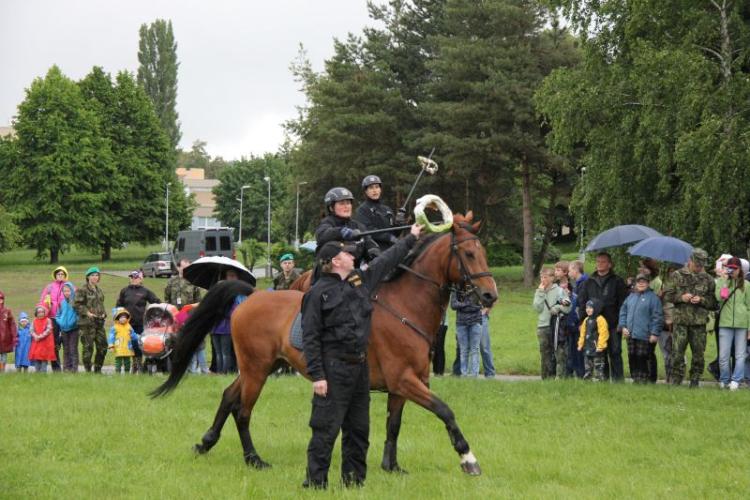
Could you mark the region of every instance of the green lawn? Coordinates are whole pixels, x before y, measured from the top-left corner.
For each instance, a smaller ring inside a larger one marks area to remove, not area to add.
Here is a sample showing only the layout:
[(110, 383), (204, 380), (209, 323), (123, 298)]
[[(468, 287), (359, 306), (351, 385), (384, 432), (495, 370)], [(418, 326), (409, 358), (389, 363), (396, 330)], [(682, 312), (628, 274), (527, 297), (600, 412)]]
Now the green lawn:
[[(441, 421), (411, 403), (405, 409), (398, 459), (409, 475), (391, 475), (379, 470), (384, 438), (385, 394), (372, 394), (370, 472), (365, 489), (348, 492), (337, 484), (340, 453), (337, 445), (330, 477), (333, 496), (351, 498), (641, 498), (737, 498), (750, 487), (750, 477), (743, 468), (745, 452), (743, 444), (750, 391), (736, 393), (655, 386), (588, 384), (577, 381), (539, 382), (506, 382), (445, 377), (433, 380), (433, 389), (454, 409), (459, 424), (484, 470), (480, 478), (462, 474)], [(262, 472), (244, 467), (238, 436), (230, 420), (222, 439), (208, 455), (195, 457), (191, 451), (212, 420), (222, 389), (232, 378), (221, 376), (188, 377), (177, 391), (166, 399), (150, 400), (144, 394), (162, 381), (161, 377), (125, 376), (4, 374), (0, 383), (5, 404), (0, 405), (0, 420), (4, 424), (0, 484), (2, 498), (197, 498), (318, 498), (321, 494), (300, 489), (304, 474), (311, 387), (301, 376), (269, 379), (250, 423), (254, 440), (260, 455), (274, 466)]]

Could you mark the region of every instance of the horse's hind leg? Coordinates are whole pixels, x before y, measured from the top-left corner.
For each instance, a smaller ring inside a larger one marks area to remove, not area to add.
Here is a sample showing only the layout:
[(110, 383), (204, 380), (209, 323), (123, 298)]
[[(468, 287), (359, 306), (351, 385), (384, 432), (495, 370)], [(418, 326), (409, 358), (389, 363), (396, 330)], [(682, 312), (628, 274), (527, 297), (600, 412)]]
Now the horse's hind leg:
[(244, 380), (241, 391), (242, 397), (242, 402), (234, 411), (235, 420), (243, 450), (244, 459), (247, 465), (251, 465), (257, 469), (270, 468), (270, 464), (262, 460), (255, 448), (251, 436), (249, 426), (252, 410), (256, 402), (267, 376), (267, 372), (257, 376), (253, 373), (243, 374)]
[(404, 397), (389, 392), (388, 397), (388, 413), (386, 425), (386, 438), (381, 465), (383, 469), (389, 472), (397, 472), (406, 473), (406, 471), (400, 467), (397, 461), (397, 442), (400, 429), (403, 410), (406, 400)]
[(469, 475), (481, 475), (481, 469), (476, 459), (458, 426), (453, 412), (448, 405), (431, 392), (427, 386), (414, 376), (401, 381), (400, 391), (406, 398), (415, 402), (433, 413), (444, 422), (454, 449), (459, 454), (461, 469)]
[(200, 454), (205, 454), (217, 443), (220, 437), (221, 431), (230, 413), (235, 414), (235, 419), (240, 406), (240, 381), (238, 377), (225, 389), (213, 423), (212, 425), (202, 438), (201, 443), (195, 445), (194, 450)]

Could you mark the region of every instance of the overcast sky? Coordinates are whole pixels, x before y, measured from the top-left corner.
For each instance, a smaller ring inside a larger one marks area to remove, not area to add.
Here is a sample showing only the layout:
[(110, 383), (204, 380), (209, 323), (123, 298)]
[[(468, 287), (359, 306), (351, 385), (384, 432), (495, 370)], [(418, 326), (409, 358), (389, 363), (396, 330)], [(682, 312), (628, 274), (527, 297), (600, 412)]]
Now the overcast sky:
[(181, 148), (188, 149), (197, 138), (206, 141), (209, 154), (229, 159), (275, 151), (283, 139), (282, 122), (297, 115), (294, 106), (304, 104), (304, 99), (288, 68), (298, 53), (299, 43), (303, 44), (316, 72), (322, 69), (324, 60), (333, 55), (333, 38), (344, 38), (348, 32), (361, 33), (364, 26), (373, 25), (367, 14), (366, 0), (248, 0), (242, 1), (144, 0), (114, 1), (98, 0), (0, 0), (0, 126), (9, 125), (32, 80), (45, 75), (50, 66), (57, 64), (66, 75), (76, 80), (86, 75), (95, 64), (114, 75), (119, 70), (137, 71), (138, 32), (140, 25), (160, 18), (172, 20), (179, 60), (177, 108), (182, 132)]

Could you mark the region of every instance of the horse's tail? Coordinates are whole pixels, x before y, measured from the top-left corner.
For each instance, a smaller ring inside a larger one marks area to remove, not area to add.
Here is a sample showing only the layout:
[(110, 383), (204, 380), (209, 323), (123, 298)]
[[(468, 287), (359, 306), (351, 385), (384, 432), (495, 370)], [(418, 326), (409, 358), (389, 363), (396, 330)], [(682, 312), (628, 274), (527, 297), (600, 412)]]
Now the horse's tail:
[(198, 307), (194, 309), (178, 335), (176, 344), (171, 356), (172, 366), (169, 376), (165, 382), (148, 394), (153, 398), (165, 395), (175, 389), (188, 369), (193, 355), (210, 330), (220, 321), (224, 318), (228, 310), (238, 295), (250, 295), (254, 290), (252, 286), (246, 282), (235, 280), (221, 282), (213, 286), (201, 301)]

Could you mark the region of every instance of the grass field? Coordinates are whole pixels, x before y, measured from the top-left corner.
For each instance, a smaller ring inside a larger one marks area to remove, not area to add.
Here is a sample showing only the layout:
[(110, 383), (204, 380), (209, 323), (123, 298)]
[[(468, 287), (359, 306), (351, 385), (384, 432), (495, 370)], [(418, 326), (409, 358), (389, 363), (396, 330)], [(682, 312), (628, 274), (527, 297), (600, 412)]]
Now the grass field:
[[(372, 394), (369, 479), (364, 490), (347, 491), (338, 484), (340, 453), (337, 444), (330, 476), (334, 498), (738, 498), (750, 488), (750, 478), (744, 469), (745, 420), (750, 394), (651, 386), (587, 384), (576, 381), (543, 382), (506, 382), (448, 377), (435, 379), (432, 388), (452, 406), (463, 431), (484, 470), (480, 478), (462, 474), (442, 423), (429, 413), (409, 403), (405, 409), (398, 459), (409, 475), (390, 475), (379, 468), (384, 438), (385, 394)], [(171, 397), (152, 401), (144, 395), (163, 379), (159, 377), (5, 374), (0, 382), (4, 403), (0, 408), (3, 442), (0, 452), (0, 495), (4, 498), (313, 498), (322, 494), (301, 489), (309, 434), (310, 385), (299, 376), (269, 379), (250, 424), (260, 456), (274, 465), (270, 470), (259, 471), (245, 467), (235, 427), (229, 421), (222, 439), (208, 455), (195, 457), (191, 450), (211, 422), (222, 388), (232, 380), (228, 377), (189, 377)]]

